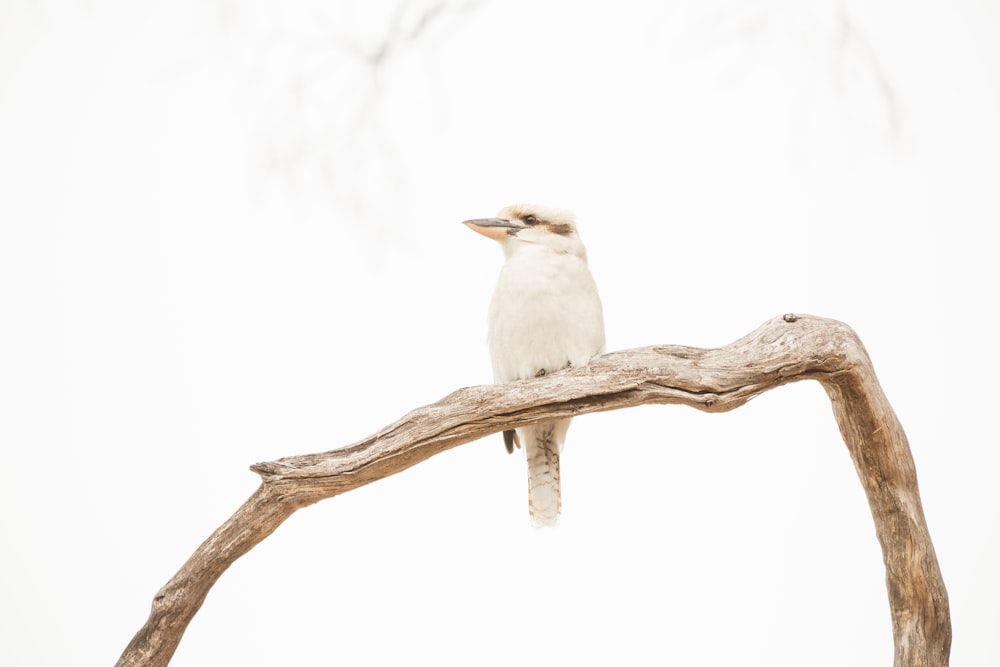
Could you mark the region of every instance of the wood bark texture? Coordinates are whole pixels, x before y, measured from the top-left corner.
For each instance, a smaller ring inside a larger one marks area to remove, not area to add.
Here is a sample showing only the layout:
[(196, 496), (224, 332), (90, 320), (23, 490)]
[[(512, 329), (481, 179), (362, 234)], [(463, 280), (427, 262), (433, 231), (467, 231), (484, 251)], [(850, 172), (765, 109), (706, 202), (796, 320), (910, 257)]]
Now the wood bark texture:
[(767, 390), (807, 378), (820, 382), (831, 399), (835, 416), (869, 502), (885, 566), (895, 648), (894, 667), (939, 667), (948, 665), (951, 639), (948, 598), (924, 516), (913, 461), (905, 434), (879, 384), (867, 353), (854, 330), (839, 321), (803, 315), (788, 315), (774, 318), (738, 341), (714, 350), (671, 345), (653, 346), (602, 355), (586, 366), (520, 382), (460, 389), (434, 404), (421, 407), (358, 443), (324, 453), (288, 457), (251, 466), (263, 483), (233, 516), (217, 529), (154, 597), (149, 618), (120, 656), (118, 666), (163, 666), (169, 662), (187, 626), (222, 573), (298, 509), (399, 472), (451, 448), (503, 430), (553, 419), (648, 404), (684, 404), (707, 412), (728, 412)]

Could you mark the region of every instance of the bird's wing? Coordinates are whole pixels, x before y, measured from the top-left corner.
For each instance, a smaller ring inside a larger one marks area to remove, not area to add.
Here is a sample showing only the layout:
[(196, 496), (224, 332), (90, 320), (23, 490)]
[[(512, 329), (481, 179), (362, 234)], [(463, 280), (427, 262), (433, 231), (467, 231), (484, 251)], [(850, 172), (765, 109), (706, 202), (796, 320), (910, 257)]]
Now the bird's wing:
[(516, 430), (511, 429), (503, 432), (504, 443), (508, 453), (513, 453), (515, 447), (520, 448), (521, 446)]

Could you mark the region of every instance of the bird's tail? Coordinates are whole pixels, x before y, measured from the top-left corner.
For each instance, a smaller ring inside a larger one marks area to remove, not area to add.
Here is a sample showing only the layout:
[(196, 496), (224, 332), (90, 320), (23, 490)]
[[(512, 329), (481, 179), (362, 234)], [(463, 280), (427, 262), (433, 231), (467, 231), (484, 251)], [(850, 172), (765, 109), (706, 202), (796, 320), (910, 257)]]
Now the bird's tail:
[(570, 420), (561, 420), (519, 429), (519, 439), (524, 443), (527, 459), (529, 502), (529, 508), (533, 523), (536, 527), (553, 526), (558, 522), (561, 509), (560, 466), (560, 452)]

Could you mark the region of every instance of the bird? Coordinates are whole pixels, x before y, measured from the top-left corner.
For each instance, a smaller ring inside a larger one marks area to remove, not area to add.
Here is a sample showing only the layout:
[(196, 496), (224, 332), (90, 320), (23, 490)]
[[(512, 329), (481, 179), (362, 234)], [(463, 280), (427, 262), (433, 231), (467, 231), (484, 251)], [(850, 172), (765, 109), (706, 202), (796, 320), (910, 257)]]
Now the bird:
[[(568, 210), (528, 204), (515, 204), (501, 209), (495, 217), (467, 220), (462, 224), (500, 244), (505, 258), (488, 310), (488, 341), (495, 384), (537, 377), (569, 367), (585, 366), (605, 349), (603, 310), (597, 287), (588, 265), (586, 249), (578, 233), (575, 216)], [(504, 431), (504, 443), (509, 453), (523, 444), (527, 462), (529, 511), (534, 527), (556, 526), (561, 512), (560, 455), (571, 419), (561, 419)]]

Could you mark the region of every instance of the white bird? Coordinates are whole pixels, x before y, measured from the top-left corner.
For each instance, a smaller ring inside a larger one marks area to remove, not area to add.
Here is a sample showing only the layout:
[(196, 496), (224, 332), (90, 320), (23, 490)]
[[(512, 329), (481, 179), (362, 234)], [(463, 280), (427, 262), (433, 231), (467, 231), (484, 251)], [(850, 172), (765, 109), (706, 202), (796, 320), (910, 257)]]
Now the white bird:
[[(499, 242), (506, 257), (490, 304), (488, 322), (488, 337), (495, 382), (500, 383), (536, 377), (569, 367), (586, 365), (592, 358), (604, 351), (605, 341), (602, 307), (595, 282), (588, 267), (586, 250), (578, 234), (573, 214), (563, 210), (531, 205), (512, 205), (501, 210), (495, 218), (467, 220), (463, 223), (475, 231)], [(524, 444), (528, 471), (529, 510), (535, 526), (551, 526), (557, 522), (561, 508), (559, 458), (570, 420), (564, 419), (503, 432), (508, 453)]]

